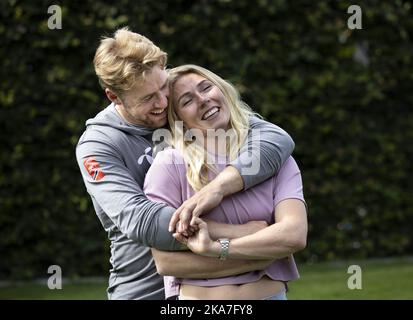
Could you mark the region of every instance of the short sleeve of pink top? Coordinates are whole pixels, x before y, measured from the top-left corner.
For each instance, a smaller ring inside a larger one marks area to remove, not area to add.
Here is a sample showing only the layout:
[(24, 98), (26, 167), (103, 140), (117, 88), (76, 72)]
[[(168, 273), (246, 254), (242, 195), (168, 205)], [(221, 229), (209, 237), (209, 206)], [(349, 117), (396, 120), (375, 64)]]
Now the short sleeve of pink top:
[[(294, 198), (304, 201), (301, 175), (298, 166), (293, 158), (289, 157), (281, 169), (278, 175), (262, 183), (247, 190), (225, 198), (217, 208), (216, 208), (203, 216), (218, 222), (234, 224), (243, 224), (252, 220), (264, 220), (270, 224), (274, 223), (274, 207), (283, 200)], [(182, 157), (176, 149), (168, 149), (158, 153), (147, 174), (144, 185), (144, 191), (149, 199), (158, 202), (162, 202), (176, 208), (193, 195), (194, 191), (188, 183), (186, 176), (186, 166)], [(179, 283), (184, 283), (201, 286), (216, 286), (228, 284), (242, 284), (256, 281), (265, 275), (275, 280), (288, 281), (297, 279), (299, 276), (293, 256), (277, 260), (264, 270), (246, 273), (234, 276), (212, 279), (177, 279), (173, 277), (164, 277), (166, 297), (178, 294)], [(219, 172), (225, 168), (225, 164), (217, 165)]]

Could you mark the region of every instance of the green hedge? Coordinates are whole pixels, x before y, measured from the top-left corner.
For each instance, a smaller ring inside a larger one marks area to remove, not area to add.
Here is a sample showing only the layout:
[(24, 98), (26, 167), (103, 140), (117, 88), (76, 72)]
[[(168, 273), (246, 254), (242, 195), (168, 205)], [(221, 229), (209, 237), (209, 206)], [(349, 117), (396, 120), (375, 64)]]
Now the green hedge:
[[(37, 2), (8, 0), (0, 4), (1, 68), (0, 112), (1, 142), (0, 167), (0, 279), (46, 276), (48, 265), (59, 264), (66, 276), (107, 274), (109, 267), (106, 235), (96, 217), (80, 176), (74, 155), (75, 145), (84, 128), (84, 122), (108, 104), (93, 73), (92, 59), (101, 35), (111, 35), (117, 28), (127, 25), (134, 31), (144, 34), (168, 52), (170, 66), (193, 63), (207, 67), (235, 83), (248, 103), (268, 119), (286, 129), (296, 141), (295, 157), (302, 171), (310, 221), (308, 248), (296, 256), (299, 261), (307, 261), (399, 255), (412, 252), (413, 214), (411, 171), (413, 128), (412, 106), (413, 60), (413, 24), (411, 4), (407, 1), (367, 1), (360, 3), (363, 13), (363, 29), (350, 31), (347, 27), (349, 1), (247, 1), (131, 1), (121, 0), (113, 4), (103, 1), (41, 1)], [(55, 4), (63, 10), (62, 30), (49, 30), (47, 8)], [(367, 48), (368, 64), (358, 62), (354, 57), (358, 45)]]

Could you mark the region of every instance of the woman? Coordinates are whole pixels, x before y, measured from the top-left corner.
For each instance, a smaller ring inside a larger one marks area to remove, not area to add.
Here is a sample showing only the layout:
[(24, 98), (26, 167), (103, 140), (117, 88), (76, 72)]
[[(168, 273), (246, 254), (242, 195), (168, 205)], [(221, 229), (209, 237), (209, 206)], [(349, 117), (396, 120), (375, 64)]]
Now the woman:
[[(199, 230), (195, 235), (188, 237), (183, 233), (175, 233), (175, 237), (195, 253), (222, 259), (277, 259), (264, 270), (229, 277), (214, 279), (177, 279), (165, 277), (165, 288), (176, 282), (180, 283), (180, 299), (286, 299), (286, 282), (299, 278), (292, 253), (305, 248), (307, 231), (306, 209), (302, 191), (302, 184), (300, 172), (294, 160), (290, 157), (284, 165), (278, 175), (250, 189), (225, 198), (218, 207), (202, 217), (222, 223), (243, 224), (253, 220), (265, 220), (269, 226), (251, 235), (229, 240), (223, 229), (217, 237), (219, 242), (211, 240), (206, 224), (199, 218), (194, 218), (193, 223)], [(172, 132), (172, 148), (158, 153), (146, 177), (144, 191), (150, 199), (164, 203), (177, 208), (225, 167), (237, 154), (247, 135), (250, 117), (255, 115), (248, 106), (240, 100), (239, 94), (233, 86), (208, 70), (195, 65), (185, 65), (171, 70), (169, 76), (169, 98), (168, 117)], [(154, 255), (156, 264), (164, 263)], [(230, 143), (221, 143), (226, 140), (228, 135)], [(221, 135), (212, 133), (221, 132)]]

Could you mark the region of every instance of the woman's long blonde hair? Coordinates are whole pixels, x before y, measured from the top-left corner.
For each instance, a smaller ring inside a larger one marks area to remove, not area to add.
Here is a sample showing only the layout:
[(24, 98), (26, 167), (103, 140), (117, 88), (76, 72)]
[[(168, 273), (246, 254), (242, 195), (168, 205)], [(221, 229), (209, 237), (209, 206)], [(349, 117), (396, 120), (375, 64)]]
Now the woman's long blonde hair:
[(235, 159), (248, 134), (249, 126), (249, 118), (255, 114), (248, 105), (241, 100), (238, 90), (231, 84), (212, 72), (199, 66), (187, 64), (169, 70), (169, 80), (168, 78), (169, 90), (168, 121), (172, 132), (172, 139), (171, 144), (175, 148), (183, 155), (184, 160), (187, 165), (187, 179), (192, 188), (196, 191), (198, 191), (209, 182), (208, 175), (208, 171), (217, 172), (216, 167), (210, 164), (207, 160), (205, 149), (200, 144), (189, 141), (185, 141), (186, 130), (179, 126), (175, 126), (175, 122), (180, 120), (175, 111), (175, 104), (176, 100), (174, 88), (178, 80), (183, 76), (189, 74), (197, 74), (207, 79), (220, 89), (223, 94), (230, 113), (230, 126), (233, 134), (230, 139), (230, 143), (226, 145), (226, 156), (231, 161)]

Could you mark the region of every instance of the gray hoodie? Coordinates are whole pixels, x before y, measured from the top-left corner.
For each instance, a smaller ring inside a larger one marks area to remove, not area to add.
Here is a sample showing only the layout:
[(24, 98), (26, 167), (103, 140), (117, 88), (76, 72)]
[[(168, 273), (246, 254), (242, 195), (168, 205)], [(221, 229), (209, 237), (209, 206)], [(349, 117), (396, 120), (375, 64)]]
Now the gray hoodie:
[[(146, 173), (152, 162), (152, 137), (153, 129), (127, 123), (117, 112), (114, 104), (110, 104), (94, 118), (87, 121), (85, 131), (79, 140), (76, 150), (76, 156), (87, 191), (91, 197), (96, 213), (108, 235), (111, 242), (111, 266), (108, 293), (109, 299), (164, 299), (163, 279), (157, 272), (149, 247), (170, 251), (180, 250), (180, 246), (168, 231), (169, 220), (175, 209), (148, 200), (142, 190)], [(259, 135), (254, 134), (254, 130), (250, 130), (248, 141), (241, 150), (239, 158), (232, 163), (240, 172), (244, 181), (245, 190), (252, 187), (277, 173), (294, 148), (294, 143), (289, 135), (279, 127), (257, 118), (251, 118), (251, 129), (259, 129)], [(250, 167), (253, 160), (259, 161), (259, 170), (256, 175), (242, 174), (244, 168)], [(252, 143), (259, 141), (259, 149), (251, 148)]]

